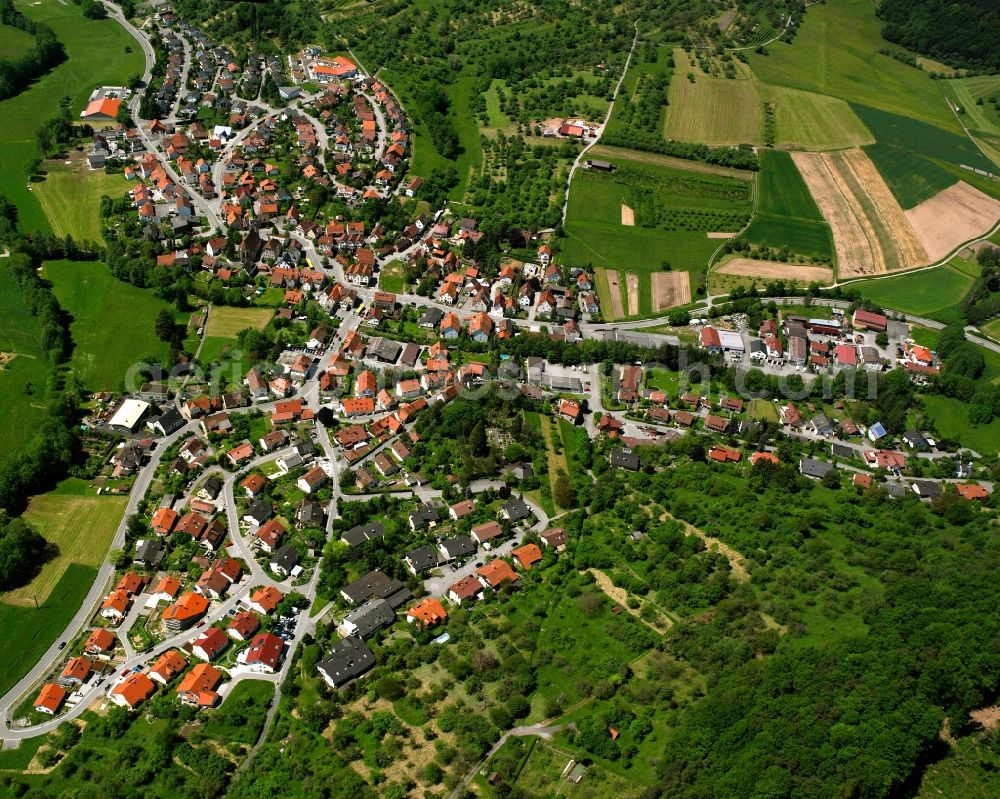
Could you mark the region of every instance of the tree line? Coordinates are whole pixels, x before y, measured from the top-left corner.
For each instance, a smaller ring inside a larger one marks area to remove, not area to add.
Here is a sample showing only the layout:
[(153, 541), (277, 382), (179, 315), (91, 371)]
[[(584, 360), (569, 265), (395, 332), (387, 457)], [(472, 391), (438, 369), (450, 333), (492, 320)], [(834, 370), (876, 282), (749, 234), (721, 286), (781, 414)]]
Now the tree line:
[(887, 40), (935, 58), (954, 66), (992, 72), (1000, 70), (1000, 50), (996, 46), (996, 31), (1000, 29), (1000, 5), (982, 0), (881, 0), (875, 13), (883, 20), (882, 36)]
[(15, 515), (23, 510), (30, 496), (45, 491), (65, 476), (79, 449), (73, 432), (82, 398), (82, 390), (72, 377), (68, 379), (57, 368), (71, 353), (72, 344), (69, 332), (69, 320), (52, 291), (51, 286), (39, 276), (38, 270), (44, 260), (70, 259), (85, 260), (95, 258), (95, 253), (80, 246), (69, 236), (60, 238), (47, 234), (22, 234), (17, 231), (17, 210), (0, 195), (0, 242), (11, 252), (6, 264), (18, 287), (21, 301), (37, 321), (37, 331), (48, 370), (45, 401), (47, 415), (38, 423), (32, 438), (15, 453), (6, 453), (0, 464), (0, 510)]
[(58, 40), (53, 30), (49, 26), (29, 20), (14, 7), (13, 0), (0, 0), (0, 23), (17, 28), (33, 36), (35, 40), (34, 47), (17, 59), (0, 59), (0, 100), (8, 99), (26, 89), (31, 82), (67, 59), (63, 46)]

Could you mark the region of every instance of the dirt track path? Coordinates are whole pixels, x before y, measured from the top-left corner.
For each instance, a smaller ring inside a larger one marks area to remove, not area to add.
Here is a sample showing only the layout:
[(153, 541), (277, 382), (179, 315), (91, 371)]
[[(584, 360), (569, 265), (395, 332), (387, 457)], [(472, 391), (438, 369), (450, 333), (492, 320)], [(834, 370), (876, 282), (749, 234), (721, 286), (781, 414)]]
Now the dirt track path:
[(601, 570), (591, 567), (588, 572), (594, 576), (596, 584), (607, 596), (656, 633), (662, 635), (665, 630), (669, 630), (674, 624), (673, 620), (658, 610), (659, 617), (663, 623), (663, 630), (641, 618), (640, 613), (641, 608), (630, 608), (627, 603), (628, 593), (622, 588), (615, 586), (609, 577)]
[(738, 552), (722, 542), (718, 539), (708, 535), (698, 528), (685, 521), (676, 518), (665, 512), (660, 519), (671, 519), (681, 524), (686, 534), (696, 536), (703, 541), (708, 549), (726, 557), (736, 579), (741, 582), (749, 581), (749, 573), (743, 556)]

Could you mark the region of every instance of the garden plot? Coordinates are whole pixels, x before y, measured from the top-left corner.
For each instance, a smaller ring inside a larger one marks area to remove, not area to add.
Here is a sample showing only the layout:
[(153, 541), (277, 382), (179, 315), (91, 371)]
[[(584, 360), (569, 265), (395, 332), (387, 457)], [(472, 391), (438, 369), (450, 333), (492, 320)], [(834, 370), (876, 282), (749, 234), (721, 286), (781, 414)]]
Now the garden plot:
[(651, 275), (653, 311), (658, 311), (691, 303), (691, 288), (688, 273), (684, 272), (660, 272)]

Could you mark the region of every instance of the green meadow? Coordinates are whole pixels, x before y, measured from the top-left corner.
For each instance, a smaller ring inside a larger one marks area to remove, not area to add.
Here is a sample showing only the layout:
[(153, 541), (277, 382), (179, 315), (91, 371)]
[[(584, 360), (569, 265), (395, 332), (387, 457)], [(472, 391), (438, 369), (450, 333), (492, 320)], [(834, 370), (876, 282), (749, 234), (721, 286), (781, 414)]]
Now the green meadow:
[(0, 627), (4, 632), (4, 646), (0, 656), (0, 695), (4, 694), (36, 663), (38, 659), (64, 629), (80, 607), (97, 574), (96, 567), (71, 563), (45, 601), (39, 603), (39, 609), (8, 605), (0, 599)]
[(119, 387), (129, 368), (139, 359), (148, 356), (164, 358), (167, 346), (157, 338), (154, 329), (154, 322), (159, 311), (170, 306), (154, 296), (152, 290), (142, 289), (115, 279), (101, 262), (50, 261), (45, 264), (44, 276), (52, 282), (54, 292), (62, 308), (72, 317), (70, 331), (74, 346), (70, 367), (82, 381), (85, 387), (92, 390), (107, 390)]
[(885, 307), (911, 314), (948, 322), (958, 315), (958, 305), (974, 282), (974, 277), (949, 264), (944, 266), (890, 278), (858, 281), (848, 284), (860, 291), (863, 297)]
[(0, 24), (0, 53), (4, 59), (14, 60), (33, 49), (34, 39), (30, 34), (18, 28), (4, 24)]
[(36, 319), (29, 312), (22, 300), (20, 290), (4, 261), (0, 258), (0, 350), (8, 360), (0, 368), (0, 399), (5, 410), (0, 417), (0, 452), (11, 452), (32, 437), (35, 425), (44, 415), (44, 402), (48, 368), (41, 346), (41, 332)]
[(830, 150), (873, 143), (874, 137), (844, 100), (814, 92), (804, 91), (783, 86), (766, 86), (765, 96), (775, 109), (775, 147), (816, 151)]
[[(879, 144), (896, 146), (917, 155), (955, 164), (964, 164), (978, 168), (996, 171), (997, 167), (984, 156), (972, 140), (960, 132), (956, 133), (919, 119), (860, 104), (852, 104), (853, 109), (872, 132)], [(943, 101), (938, 100), (940, 105), (944, 105)]]

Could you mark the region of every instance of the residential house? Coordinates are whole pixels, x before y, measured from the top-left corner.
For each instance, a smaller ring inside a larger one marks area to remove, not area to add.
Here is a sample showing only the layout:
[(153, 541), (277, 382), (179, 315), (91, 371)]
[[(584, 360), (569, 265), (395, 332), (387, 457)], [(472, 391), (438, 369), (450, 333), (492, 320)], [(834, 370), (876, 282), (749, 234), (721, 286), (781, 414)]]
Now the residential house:
[(407, 623), (414, 623), (422, 629), (427, 629), (433, 627), (447, 619), (448, 615), (439, 601), (433, 597), (429, 597), (407, 610)]
[(112, 702), (121, 706), (134, 710), (155, 693), (155, 685), (149, 677), (142, 673), (131, 672), (120, 683), (113, 688), (109, 695)]

